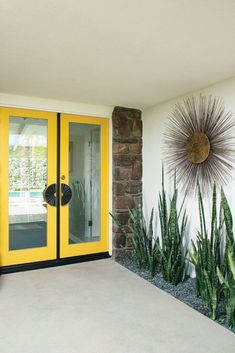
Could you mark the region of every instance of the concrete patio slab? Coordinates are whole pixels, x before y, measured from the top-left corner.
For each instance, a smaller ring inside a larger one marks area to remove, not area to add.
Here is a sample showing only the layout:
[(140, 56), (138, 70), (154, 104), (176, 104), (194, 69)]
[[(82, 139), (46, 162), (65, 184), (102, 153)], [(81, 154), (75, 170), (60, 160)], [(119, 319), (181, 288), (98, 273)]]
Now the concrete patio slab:
[(6, 353), (174, 353), (235, 353), (235, 335), (137, 276), (113, 261), (109, 259), (67, 266), (6, 275), (1, 277), (0, 296), (0, 353)]

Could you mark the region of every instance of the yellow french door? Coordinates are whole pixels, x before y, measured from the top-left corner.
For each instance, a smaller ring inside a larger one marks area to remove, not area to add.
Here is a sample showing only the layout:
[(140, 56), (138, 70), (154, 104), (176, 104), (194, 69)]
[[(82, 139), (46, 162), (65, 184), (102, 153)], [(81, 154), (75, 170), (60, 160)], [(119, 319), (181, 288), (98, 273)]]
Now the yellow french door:
[(60, 253), (61, 257), (69, 257), (104, 252), (108, 252), (108, 202), (109, 198), (108, 181), (109, 172), (108, 169), (109, 162), (108, 155), (108, 119), (64, 114), (61, 114), (60, 159), (60, 188), (61, 192), (60, 215)]
[(57, 126), (55, 113), (44, 112), (24, 109), (4, 108), (0, 108), (0, 250), (0, 265), (4, 266), (29, 263), (46, 260), (51, 260), (56, 258), (56, 208), (46, 203), (43, 197), (43, 192), (46, 186), (56, 184), (56, 155), (57, 139), (56, 130)]
[(109, 196), (108, 183), (109, 175), (108, 166), (109, 162), (108, 155), (108, 119), (46, 112), (12, 108), (0, 108), (0, 266), (19, 265), (51, 260), (56, 260), (58, 264), (65, 258), (84, 255), (108, 252), (108, 202)]

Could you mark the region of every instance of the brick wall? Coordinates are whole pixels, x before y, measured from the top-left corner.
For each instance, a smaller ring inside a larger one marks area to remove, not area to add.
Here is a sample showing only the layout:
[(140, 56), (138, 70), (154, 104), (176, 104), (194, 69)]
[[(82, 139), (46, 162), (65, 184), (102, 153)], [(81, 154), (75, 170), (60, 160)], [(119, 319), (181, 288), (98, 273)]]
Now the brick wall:
[[(119, 222), (125, 226), (127, 232), (131, 236), (129, 225), (128, 208), (133, 208), (134, 204), (137, 203), (142, 202), (142, 127), (141, 110), (119, 107), (115, 107), (112, 115), (113, 133), (113, 215), (117, 218)], [(113, 250), (114, 257), (118, 256), (122, 250), (128, 246), (128, 238), (126, 238), (115, 225), (113, 225)]]

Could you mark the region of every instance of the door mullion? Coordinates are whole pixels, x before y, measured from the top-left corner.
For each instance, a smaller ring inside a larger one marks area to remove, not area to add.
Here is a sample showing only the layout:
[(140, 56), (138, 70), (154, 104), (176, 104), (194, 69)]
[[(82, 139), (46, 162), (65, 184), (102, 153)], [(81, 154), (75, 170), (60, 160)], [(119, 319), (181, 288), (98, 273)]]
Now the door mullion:
[(56, 194), (57, 220), (56, 222), (57, 226), (57, 232), (56, 230), (57, 238), (57, 259), (60, 259), (60, 196), (61, 198), (60, 191), (60, 149), (61, 129), (61, 118), (60, 113), (57, 113), (57, 179)]

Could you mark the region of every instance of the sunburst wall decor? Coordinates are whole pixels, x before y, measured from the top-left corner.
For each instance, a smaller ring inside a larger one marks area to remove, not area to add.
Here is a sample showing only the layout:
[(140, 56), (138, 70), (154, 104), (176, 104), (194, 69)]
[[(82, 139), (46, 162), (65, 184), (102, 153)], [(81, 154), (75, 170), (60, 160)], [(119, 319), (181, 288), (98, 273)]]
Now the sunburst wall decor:
[(186, 192), (191, 194), (195, 192), (197, 183), (199, 183), (204, 194), (208, 194), (211, 190), (211, 186), (215, 183), (222, 186), (228, 183), (235, 160), (235, 120), (231, 112), (226, 112), (222, 98), (201, 95), (198, 97), (192, 96), (187, 98), (181, 103), (176, 104), (170, 116), (164, 136), (164, 145), (163, 150), (165, 157), (164, 161), (171, 176), (177, 170), (177, 178), (181, 186)]

